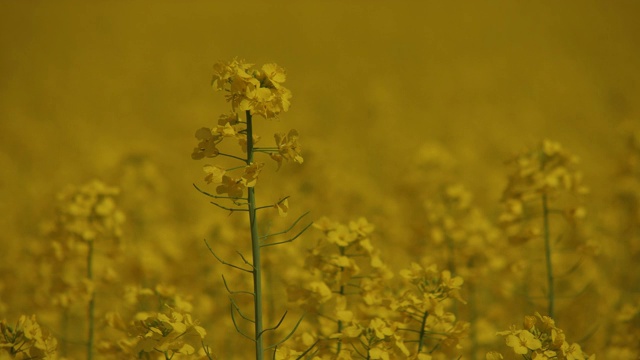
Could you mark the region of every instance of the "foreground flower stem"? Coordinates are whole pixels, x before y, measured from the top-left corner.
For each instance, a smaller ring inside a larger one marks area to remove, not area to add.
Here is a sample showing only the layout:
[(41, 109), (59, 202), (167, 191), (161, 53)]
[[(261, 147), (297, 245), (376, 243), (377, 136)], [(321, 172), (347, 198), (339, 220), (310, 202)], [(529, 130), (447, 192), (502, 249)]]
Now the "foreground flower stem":
[[(95, 299), (93, 289), (91, 289), (89, 295), (90, 297), (88, 307), (88, 329), (87, 352), (87, 360), (92, 360), (92, 352), (93, 348), (94, 336), (94, 317)], [(93, 248), (94, 246), (93, 241), (88, 241), (87, 268), (87, 278), (91, 284), (93, 277), (92, 265), (93, 263)]]
[(547, 275), (548, 291), (548, 313), (549, 317), (554, 318), (554, 282), (552, 262), (551, 255), (552, 255), (551, 248), (550, 238), (549, 221), (549, 211), (547, 199), (547, 195), (543, 193), (542, 198), (544, 230), (545, 252), (546, 262)]
[[(248, 187), (248, 209), (250, 222), (252, 246), (253, 268), (254, 291), (255, 337), (255, 342), (256, 360), (263, 360), (263, 341), (262, 334), (263, 330), (262, 297), (261, 274), (261, 267), (260, 246), (256, 216), (256, 204), (254, 187)], [(249, 166), (253, 161), (253, 152), (252, 117), (250, 111), (246, 111), (247, 158), (246, 162)]]

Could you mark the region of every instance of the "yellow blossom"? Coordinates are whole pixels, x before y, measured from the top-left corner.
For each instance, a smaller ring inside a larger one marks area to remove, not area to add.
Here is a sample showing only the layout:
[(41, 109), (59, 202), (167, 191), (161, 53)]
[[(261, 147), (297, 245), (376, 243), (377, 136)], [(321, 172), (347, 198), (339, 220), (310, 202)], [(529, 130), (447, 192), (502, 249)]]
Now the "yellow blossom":
[(258, 177), (261, 171), (264, 166), (264, 163), (255, 162), (250, 165), (246, 166), (244, 173), (241, 178), (241, 180), (246, 187), (253, 187), (257, 184)]
[(205, 157), (215, 157), (219, 155), (219, 151), (216, 146), (222, 139), (219, 133), (214, 134), (210, 128), (204, 128), (204, 127), (197, 130), (194, 136), (200, 141), (196, 148), (195, 147), (191, 156), (193, 160), (197, 160), (201, 159)]
[(290, 104), (291, 92), (281, 84), (287, 79), (284, 70), (275, 64), (265, 64), (261, 70), (252, 69), (253, 65), (240, 60), (235, 59), (227, 63), (218, 63), (214, 65), (214, 73), (212, 81), (212, 85), (215, 90), (224, 90), (228, 91), (226, 98), (231, 103), (233, 111), (249, 111), (254, 115), (258, 115), (268, 118), (276, 117), (279, 113), (288, 111)]
[(242, 197), (244, 190), (246, 187), (242, 179), (238, 179), (232, 178), (226, 175), (222, 176), (222, 184), (217, 187), (216, 190), (217, 194), (221, 195), (226, 193), (233, 198), (237, 198)]
[(301, 154), (302, 147), (298, 143), (299, 134), (295, 129), (291, 129), (288, 134), (280, 133), (276, 133), (274, 136), (278, 152), (279, 153), (272, 153), (271, 155), (272, 159), (278, 163), (278, 168), (280, 168), (283, 159), (289, 161), (293, 161), (297, 163), (302, 164), (304, 160)]
[(203, 169), (206, 174), (205, 181), (208, 183), (222, 183), (223, 179), (223, 175), (224, 176), (226, 172), (223, 168), (216, 166), (206, 164), (208, 165), (204, 165)]
[(375, 334), (378, 339), (383, 339), (388, 336), (391, 336), (394, 332), (392, 328), (387, 325), (385, 321), (379, 318), (374, 318), (370, 321), (369, 328), (373, 330)]
[(280, 216), (287, 216), (289, 208), (288, 199), (285, 198), (285, 199), (278, 202), (274, 205), (274, 208), (276, 208)]
[(542, 345), (539, 339), (538, 339), (530, 332), (525, 330), (521, 330), (517, 335), (507, 335), (506, 340), (506, 344), (512, 348), (516, 354), (528, 354), (529, 351), (539, 349)]

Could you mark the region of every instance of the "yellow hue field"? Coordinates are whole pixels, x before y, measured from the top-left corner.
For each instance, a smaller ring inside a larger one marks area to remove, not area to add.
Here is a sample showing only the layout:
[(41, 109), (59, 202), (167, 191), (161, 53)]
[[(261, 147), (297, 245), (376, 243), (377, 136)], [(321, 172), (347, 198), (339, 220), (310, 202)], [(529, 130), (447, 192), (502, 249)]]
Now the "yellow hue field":
[[(560, 281), (556, 322), (584, 351), (601, 359), (637, 359), (640, 354), (640, 281), (638, 263), (640, 259), (640, 86), (640, 3), (632, 1), (445, 2), (427, 1), (123, 2), (1, 1), (0, 6), (0, 265), (0, 318), (14, 323), (21, 314), (33, 315), (58, 338), (59, 350), (69, 358), (83, 358), (84, 327), (82, 306), (71, 310), (71, 331), (62, 336), (59, 314), (38, 285), (51, 240), (45, 234), (55, 215), (56, 195), (69, 184), (82, 185), (95, 178), (121, 189), (117, 204), (127, 217), (122, 238), (123, 255), (111, 265), (107, 256), (99, 259), (99, 269), (115, 271), (107, 292), (97, 295), (98, 316), (120, 309), (124, 285), (171, 286), (193, 302), (192, 314), (208, 332), (205, 341), (220, 359), (252, 358), (251, 343), (236, 333), (229, 317), (229, 300), (219, 275), (232, 273), (210, 255), (201, 239), (205, 238), (226, 257), (248, 249), (245, 217), (215, 208), (191, 186), (193, 182), (213, 193), (214, 187), (203, 182), (202, 163), (190, 159), (197, 128), (215, 126), (218, 116), (230, 108), (210, 86), (213, 63), (239, 58), (258, 64), (274, 62), (287, 69), (287, 86), (293, 93), (291, 110), (276, 120), (261, 121), (256, 127), (265, 142), (272, 141), (272, 133), (298, 129), (305, 159), (302, 165), (288, 163), (279, 171), (268, 161), (256, 190), (259, 202), (269, 204), (289, 195), (290, 217), (264, 216), (263, 228), (281, 229), (306, 210), (313, 221), (325, 216), (344, 224), (364, 216), (376, 228), (371, 240), (386, 264), (396, 273), (413, 262), (434, 263), (445, 269), (455, 258), (443, 244), (435, 242), (429, 218), (440, 190), (451, 184), (462, 184), (472, 195), (473, 203), (496, 229), (497, 249), (504, 249), (502, 262), (480, 277), (475, 319), (463, 304), (455, 305), (459, 320), (475, 323), (475, 341), (467, 336), (453, 358), (482, 359), (488, 350), (509, 351), (498, 332), (522, 321), (523, 316), (545, 311), (543, 282), (517, 283), (538, 271), (544, 255), (541, 244), (511, 245), (497, 225), (510, 168), (505, 162), (548, 137), (581, 159), (577, 166), (590, 193), (583, 198), (586, 215), (580, 233), (595, 251), (566, 247), (563, 252), (580, 254), (558, 262), (567, 271), (576, 260), (583, 265)], [(266, 257), (268, 319), (274, 323), (285, 308), (300, 314), (295, 304), (286, 302), (286, 288), (302, 278), (303, 257), (323, 234), (312, 228), (292, 244), (279, 247)], [(103, 323), (97, 324), (97, 338), (112, 336)], [(240, 288), (245, 280), (236, 275), (227, 275)], [(552, 230), (559, 233), (564, 225), (554, 222)], [(292, 327), (293, 316), (283, 326)]]

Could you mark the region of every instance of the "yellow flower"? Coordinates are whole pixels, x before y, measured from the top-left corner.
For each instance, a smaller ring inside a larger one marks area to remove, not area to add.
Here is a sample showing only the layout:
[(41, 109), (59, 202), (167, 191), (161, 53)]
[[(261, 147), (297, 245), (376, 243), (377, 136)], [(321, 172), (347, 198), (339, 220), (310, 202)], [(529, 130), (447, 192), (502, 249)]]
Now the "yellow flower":
[(369, 350), (368, 358), (372, 359), (376, 359), (389, 360), (389, 353), (387, 350), (377, 347), (376, 347)]
[(543, 352), (538, 352), (542, 349), (539, 349), (539, 350), (533, 353), (532, 356), (532, 360), (550, 360), (557, 359), (557, 355), (555, 351), (547, 350)]
[(274, 206), (277, 210), (279, 215), (283, 217), (287, 216), (289, 208), (288, 199), (285, 198), (284, 200), (277, 202)]
[(225, 124), (216, 126), (215, 131), (215, 133), (220, 135), (223, 137), (235, 137), (237, 134), (236, 129), (228, 122)]
[(226, 124), (235, 125), (239, 123), (238, 115), (236, 112), (232, 112), (229, 114), (223, 114), (219, 116), (218, 123), (219, 126), (225, 126)]
[(301, 154), (301, 147), (298, 143), (298, 139), (299, 137), (298, 133), (295, 129), (291, 129), (288, 134), (280, 133), (274, 134), (276, 145), (278, 149), (278, 153), (271, 154), (272, 159), (278, 163), (278, 168), (280, 168), (283, 159), (289, 161), (293, 161), (302, 164), (304, 160)]
[(548, 330), (549, 329), (556, 329), (555, 324), (555, 322), (551, 317), (547, 316), (542, 316), (540, 313), (536, 312), (535, 315), (541, 322), (541, 324), (540, 328), (544, 331)]
[(329, 287), (328, 288), (327, 284), (321, 281), (314, 281), (310, 283), (309, 282), (308, 288), (314, 293), (319, 295), (320, 297), (320, 302), (325, 302), (332, 298), (333, 297), (333, 293)]
[(361, 236), (366, 237), (370, 235), (374, 231), (375, 227), (373, 224), (369, 223), (367, 219), (363, 217), (359, 217), (356, 221), (350, 221), (349, 226), (350, 230), (355, 232), (359, 234)]
[(265, 78), (265, 85), (269, 87), (273, 87), (279, 89), (282, 83), (286, 82), (286, 74), (284, 69), (276, 64), (272, 63), (262, 65), (262, 73)]
[(459, 290), (461, 287), (464, 281), (461, 277), (457, 276), (452, 278), (451, 273), (449, 270), (444, 270), (441, 275), (441, 279), (442, 285), (451, 290)]
[(242, 180), (238, 179), (232, 178), (226, 175), (222, 176), (222, 184), (217, 187), (216, 190), (217, 194), (221, 195), (226, 193), (233, 198), (237, 198), (242, 197), (245, 186)]
[(328, 232), (327, 236), (327, 240), (331, 243), (335, 244), (342, 247), (345, 247), (357, 240), (357, 234), (356, 234), (349, 230), (349, 228), (345, 226), (340, 224), (334, 229)]
[(385, 337), (390, 336), (394, 334), (394, 330), (390, 327), (389, 327), (385, 321), (381, 319), (376, 317), (371, 320), (369, 325), (369, 329), (373, 330), (375, 334), (378, 339), (385, 339)]
[(204, 165), (203, 169), (206, 174), (205, 181), (208, 183), (222, 183), (223, 181), (223, 175), (224, 177), (226, 171), (224, 169), (217, 166), (211, 165)]
[(275, 359), (278, 360), (295, 360), (299, 358), (299, 356), (303, 353), (296, 351), (295, 351), (285, 346), (280, 346), (282, 347), (278, 347), (275, 353)]
[(290, 104), (291, 92), (281, 84), (286, 80), (285, 70), (275, 64), (264, 64), (261, 70), (252, 69), (253, 65), (240, 60), (235, 59), (227, 63), (218, 63), (214, 65), (214, 73), (211, 86), (216, 90), (227, 90), (226, 100), (231, 102), (233, 111), (249, 111), (254, 115), (258, 115), (268, 118), (276, 117), (279, 113), (288, 111)]
[(43, 332), (36, 320), (35, 314), (29, 317), (22, 315), (19, 319), (15, 327), (8, 326), (5, 320), (0, 321), (0, 350), (4, 348), (9, 350), (13, 356), (10, 358), (21, 359), (52, 359), (56, 357), (57, 341), (47, 333)]
[(565, 343), (566, 345), (565, 347), (564, 345), (562, 350), (566, 358), (566, 360), (585, 360), (585, 358), (580, 345), (576, 343), (569, 345)]
[(540, 340), (535, 337), (532, 333), (526, 330), (520, 330), (517, 334), (513, 334), (507, 335), (506, 342), (507, 345), (513, 348), (514, 352), (517, 354), (527, 354), (531, 350), (535, 350), (541, 348), (542, 344)]
[(253, 163), (250, 165), (245, 167), (245, 171), (241, 178), (241, 180), (246, 187), (253, 187), (256, 185), (258, 177), (261, 171), (264, 166), (264, 163)]
[(485, 356), (485, 360), (500, 360), (504, 359), (503, 355), (499, 353), (494, 351), (489, 351)]
[(191, 156), (193, 160), (197, 160), (201, 159), (205, 157), (214, 157), (218, 155), (219, 151), (216, 146), (222, 139), (221, 135), (218, 133), (214, 134), (210, 128), (203, 127), (197, 130), (194, 136), (200, 141), (196, 148), (195, 147)]

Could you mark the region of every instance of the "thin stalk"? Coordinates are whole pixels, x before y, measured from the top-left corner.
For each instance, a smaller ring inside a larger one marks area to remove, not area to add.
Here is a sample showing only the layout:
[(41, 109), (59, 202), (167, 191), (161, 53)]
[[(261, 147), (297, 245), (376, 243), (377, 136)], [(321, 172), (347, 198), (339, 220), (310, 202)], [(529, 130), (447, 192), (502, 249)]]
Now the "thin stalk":
[[(338, 339), (336, 353), (339, 357), (340, 351), (341, 351), (342, 343), (341, 339)], [(343, 329), (343, 324), (341, 320), (338, 320), (337, 324), (338, 330), (337, 328), (337, 333), (341, 333)], [(345, 287), (342, 283), (340, 286), (339, 293), (343, 297), (345, 293)], [(343, 256), (345, 255), (345, 248), (341, 246), (339, 249), (340, 255)], [(340, 267), (340, 272), (343, 273), (344, 271), (344, 267)]]
[[(88, 329), (87, 352), (87, 360), (92, 360), (93, 356), (93, 352), (94, 332), (94, 321), (95, 303), (95, 299), (93, 290), (91, 290), (90, 298), (88, 306)], [(91, 284), (93, 277), (93, 273), (92, 269), (93, 263), (93, 254), (94, 246), (93, 241), (88, 241), (87, 268), (87, 278)]]
[[(256, 204), (254, 187), (248, 187), (248, 209), (250, 222), (252, 246), (253, 266), (254, 293), (255, 335), (255, 346), (256, 360), (263, 360), (263, 340), (262, 336), (263, 330), (262, 293), (261, 273), (260, 240), (258, 233), (258, 228), (256, 216)], [(246, 111), (247, 153), (246, 165), (250, 165), (253, 161), (253, 155), (252, 118), (250, 111)]]
[(474, 281), (470, 281), (467, 285), (469, 292), (468, 294), (469, 298), (470, 312), (470, 326), (471, 348), (471, 360), (477, 360), (478, 344), (477, 321), (478, 317), (478, 308), (476, 300), (476, 287)]
[(62, 357), (66, 357), (68, 354), (68, 350), (69, 328), (69, 312), (68, 308), (63, 309), (62, 318), (62, 330), (63, 338), (60, 344), (60, 355), (62, 355)]
[(550, 235), (549, 216), (549, 212), (547, 200), (547, 195), (543, 193), (542, 198), (544, 229), (545, 252), (546, 262), (547, 278), (548, 288), (548, 313), (551, 318), (554, 318), (554, 300), (555, 296), (553, 271), (552, 262), (551, 256), (552, 256)]
[[(450, 236), (446, 235), (445, 236), (449, 252), (448, 264), (449, 272), (450, 270), (452, 276), (456, 276), (455, 254), (455, 245), (454, 241)], [(458, 316), (458, 302), (454, 302), (453, 307), (453, 313), (457, 318)]]
[(422, 350), (424, 344), (425, 332), (425, 328), (427, 319), (429, 315), (429, 311), (425, 311), (422, 317), (420, 331), (420, 333), (418, 341), (418, 349), (417, 353), (419, 354)]

